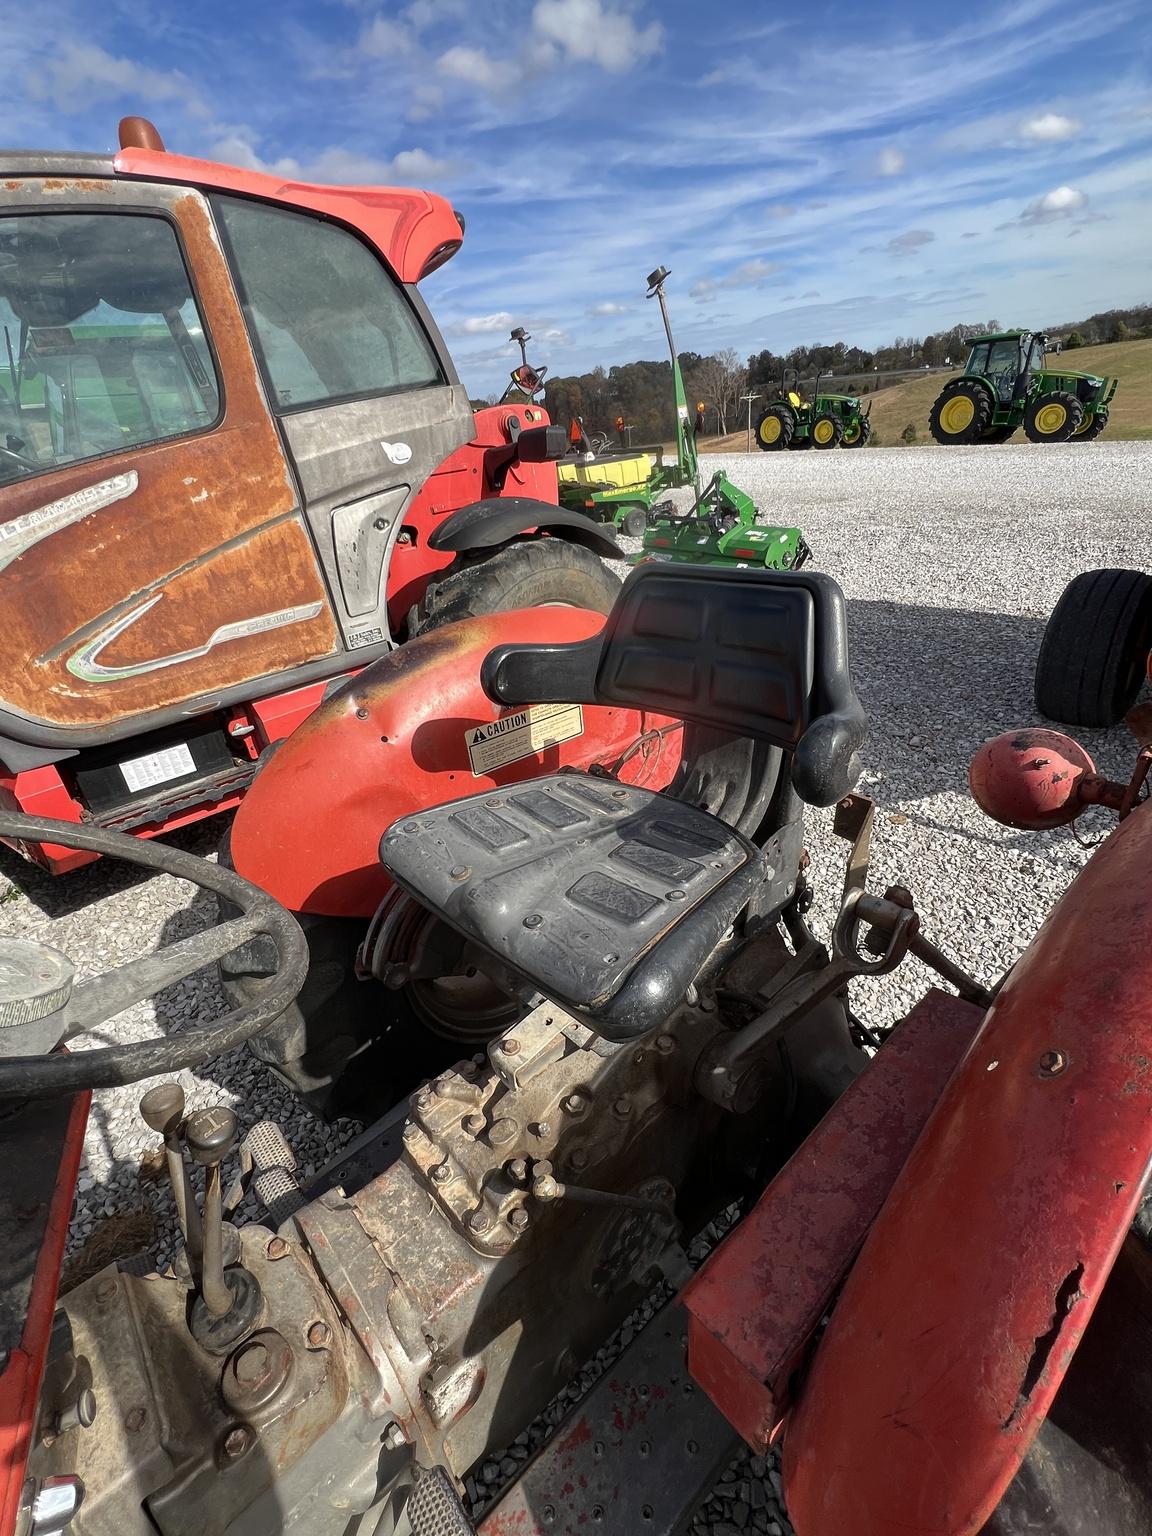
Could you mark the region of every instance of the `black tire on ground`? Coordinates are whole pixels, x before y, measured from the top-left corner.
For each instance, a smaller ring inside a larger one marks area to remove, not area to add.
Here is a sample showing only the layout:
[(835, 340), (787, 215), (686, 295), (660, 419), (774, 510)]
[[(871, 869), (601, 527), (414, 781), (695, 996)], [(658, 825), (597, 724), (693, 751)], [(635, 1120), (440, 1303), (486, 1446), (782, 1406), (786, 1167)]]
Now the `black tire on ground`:
[(620, 520), (619, 526), (622, 533), (629, 537), (641, 537), (647, 529), (648, 523), (648, 513), (646, 508), (639, 504), (628, 509)]
[(833, 449), (839, 446), (844, 433), (844, 425), (840, 418), (827, 411), (814, 416), (809, 435), (814, 448), (822, 450)]
[(1069, 440), (1075, 443), (1082, 443), (1091, 441), (1101, 435), (1107, 425), (1109, 414), (1107, 410), (1090, 413), (1088, 423)]
[(866, 446), (872, 434), (871, 421), (866, 417), (860, 417), (858, 423), (850, 423), (845, 429), (840, 446), (844, 448), (858, 448)]
[(531, 539), (504, 547), (486, 558), (460, 557), (441, 576), (434, 578), (409, 622), (410, 636), (424, 633), (460, 619), (516, 608), (552, 604), (574, 605), (607, 615), (619, 593), (619, 580), (596, 554), (580, 545), (552, 537)]
[(1082, 423), (1084, 411), (1081, 402), (1069, 392), (1056, 390), (1036, 397), (1027, 406), (1023, 422), (1025, 434), (1034, 443), (1063, 443), (1070, 439)]
[[(990, 426), (993, 414), (993, 400), (986, 386), (974, 379), (959, 379), (947, 385), (935, 402), (930, 412), (929, 425), (931, 434), (937, 443), (944, 445), (959, 445), (973, 443), (981, 439)], [(970, 402), (971, 410), (964, 410), (964, 401)]]
[(755, 434), (758, 447), (763, 451), (774, 451), (786, 449), (791, 445), (797, 423), (795, 417), (788, 405), (774, 404), (767, 407), (757, 421)]
[(1087, 727), (1106, 727), (1119, 721), (1136, 699), (1144, 679), (1152, 633), (1152, 576), (1133, 570), (1113, 569), (1082, 572), (1067, 586), (1048, 621), (1038, 656), (1035, 683), (1035, 701), (1038, 712), (1056, 722)]
[(987, 444), (999, 444), (1007, 441), (1014, 433), (1016, 429), (1016, 424), (1008, 426), (995, 427), (986, 432), (980, 441)]
[(794, 451), (805, 450), (811, 449), (813, 445), (810, 433), (800, 436), (795, 436), (789, 444), (789, 448)]

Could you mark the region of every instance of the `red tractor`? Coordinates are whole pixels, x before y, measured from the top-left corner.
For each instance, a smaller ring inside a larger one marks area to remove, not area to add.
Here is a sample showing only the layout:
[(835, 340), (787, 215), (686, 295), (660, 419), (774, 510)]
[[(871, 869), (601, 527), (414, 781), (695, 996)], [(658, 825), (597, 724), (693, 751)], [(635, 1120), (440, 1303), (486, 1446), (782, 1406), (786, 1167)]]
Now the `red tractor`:
[[(741, 1436), (761, 1456), (783, 1436), (783, 1491), (797, 1536), (1146, 1536), (1151, 1527), (1152, 1259), (1142, 1205), (1152, 1146), (1145, 878), (1152, 845), (1152, 808), (1140, 800), (1152, 748), (1142, 744), (1129, 784), (1103, 780), (1077, 745), (1051, 732), (1012, 732), (981, 750), (971, 776), (977, 800), (1009, 826), (1054, 828), (1096, 804), (1120, 819), (1008, 976), (983, 983), (923, 934), (910, 891), (867, 889), (872, 803), (853, 793), (866, 722), (852, 685), (842, 593), (821, 574), (647, 564), (632, 572), (606, 622), (569, 613), (559, 634), (523, 609), (422, 634), (350, 679), (266, 761), (236, 821), (232, 869), (108, 830), (0, 812), (5, 838), (57, 842), (185, 876), (221, 896), (234, 917), (108, 974), (75, 982), (68, 957), (29, 937), (0, 940), (0, 1211), (0, 1536), (193, 1536), (290, 1531), (305, 1536), (623, 1536), (680, 1531)], [(301, 930), (277, 897), (300, 910), (342, 905), (360, 931), (361, 987), (390, 1025), (350, 1060), (334, 1016), (330, 1060), (377, 1089), (385, 1110), (326, 1170), (302, 1181), (281, 1133), (217, 1107), (187, 1112), (179, 1084), (153, 1081), (140, 1105), (169, 1171), (184, 1244), (163, 1273), (114, 1262), (58, 1298), (58, 1276), (91, 1090), (169, 1074), (259, 1037), (273, 1059), (310, 961)], [(159, 1040), (68, 1051), (63, 1043), (225, 954), (244, 993), (230, 1013)], [(852, 851), (830, 947), (812, 933), (802, 843), (805, 806), (829, 806)], [(521, 1434), (661, 1279), (677, 1294), (636, 1336), (533, 1456)], [(893, 970), (913, 954), (942, 982), (882, 1037), (851, 1011), (853, 980)], [(450, 1064), (417, 1049), (419, 1015), (454, 987), (470, 993)], [(686, 1251), (705, 1222), (734, 1206), (743, 1217), (694, 1276)], [(478, 1497), (469, 1472), (489, 1462), (509, 1478), (495, 1502)], [(240, 1219), (248, 1188), (267, 1214)]]
[[(554, 461), (568, 445), (530, 398), (475, 413), (417, 286), (461, 248), (464, 222), (441, 196), (396, 188), (315, 186), (169, 154), (149, 122), (126, 118), (117, 155), (3, 153), (0, 195), (0, 582), (7, 638), (0, 670), (0, 806), (150, 837), (238, 804), (264, 750), (290, 733), (335, 684), (419, 631), (467, 614), (548, 601), (608, 611), (618, 584), (598, 556), (620, 554), (606, 533), (558, 505)], [(92, 853), (26, 839), (20, 851), (57, 873), (88, 861)]]

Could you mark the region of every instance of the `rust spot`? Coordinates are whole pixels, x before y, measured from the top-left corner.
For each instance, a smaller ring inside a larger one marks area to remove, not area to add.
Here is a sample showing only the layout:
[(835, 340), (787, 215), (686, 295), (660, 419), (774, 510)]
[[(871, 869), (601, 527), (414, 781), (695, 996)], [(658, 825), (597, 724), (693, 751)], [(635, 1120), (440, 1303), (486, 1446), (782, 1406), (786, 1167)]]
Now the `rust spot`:
[(1056, 1293), (1052, 1322), (1048, 1329), (1035, 1340), (1016, 1403), (1002, 1427), (1006, 1430), (1012, 1428), (1018, 1416), (1027, 1406), (1032, 1394), (1042, 1378), (1065, 1323), (1077, 1301), (1083, 1298), (1080, 1285), (1084, 1270), (1084, 1263), (1079, 1263), (1065, 1277)]

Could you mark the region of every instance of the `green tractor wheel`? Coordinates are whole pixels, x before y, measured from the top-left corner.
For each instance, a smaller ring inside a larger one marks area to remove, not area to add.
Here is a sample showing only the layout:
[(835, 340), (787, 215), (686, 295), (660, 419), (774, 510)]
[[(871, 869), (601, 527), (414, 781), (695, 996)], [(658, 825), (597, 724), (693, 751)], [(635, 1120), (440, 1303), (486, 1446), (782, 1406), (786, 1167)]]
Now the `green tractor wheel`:
[(982, 439), (991, 425), (993, 413), (993, 401), (988, 389), (978, 381), (961, 378), (947, 385), (932, 407), (929, 420), (930, 431), (936, 442), (943, 445), (970, 444)]
[(1060, 443), (1068, 441), (1083, 424), (1084, 410), (1081, 402), (1071, 393), (1059, 390), (1039, 395), (1031, 401), (1026, 409), (1023, 424), (1026, 436), (1034, 443)]
[(835, 415), (826, 412), (816, 415), (813, 419), (809, 435), (813, 446), (818, 449), (832, 449), (838, 447), (843, 436), (844, 427), (842, 421)]
[(1105, 410), (1086, 412), (1080, 428), (1072, 436), (1071, 441), (1077, 443), (1092, 441), (1102, 433), (1107, 425), (1109, 413)]
[(757, 422), (756, 431), (757, 446), (764, 451), (774, 451), (787, 449), (791, 445), (796, 427), (796, 417), (787, 405), (780, 404), (772, 404), (764, 411)]
[(630, 505), (617, 519), (617, 525), (621, 533), (629, 537), (642, 537), (648, 526), (648, 511), (642, 504)]
[(870, 420), (865, 417), (858, 417), (850, 420), (845, 426), (840, 445), (843, 448), (857, 448), (865, 446), (871, 437), (872, 431)]

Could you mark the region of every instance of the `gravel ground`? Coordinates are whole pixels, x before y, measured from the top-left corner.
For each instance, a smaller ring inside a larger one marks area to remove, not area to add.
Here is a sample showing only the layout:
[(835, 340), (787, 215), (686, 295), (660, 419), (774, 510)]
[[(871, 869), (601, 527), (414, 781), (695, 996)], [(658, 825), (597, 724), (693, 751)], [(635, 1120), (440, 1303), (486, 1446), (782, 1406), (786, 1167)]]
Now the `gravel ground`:
[[(1088, 854), (1069, 833), (1018, 834), (985, 821), (966, 796), (966, 765), (982, 739), (1011, 726), (1035, 723), (1030, 683), (1045, 618), (1069, 577), (1090, 566), (1146, 566), (1145, 518), (1152, 467), (1152, 443), (1097, 443), (1050, 450), (1021, 446), (736, 456), (703, 461), (706, 472), (720, 465), (759, 502), (763, 519), (800, 524), (814, 552), (814, 564), (839, 580), (847, 595), (856, 684), (872, 722), (861, 789), (879, 801), (871, 880), (875, 890), (897, 880), (913, 889), (925, 933), (988, 980), (1011, 964)], [(70, 953), (83, 975), (97, 973), (214, 919), (213, 899), (179, 881), (111, 865), (95, 865), (61, 881), (51, 881), (0, 848), (0, 931), (36, 934)], [(157, 1140), (138, 1120), (139, 1087), (96, 1095), (69, 1246), (75, 1257), (109, 1216), (163, 1261), (174, 1231), (166, 1190), (139, 1177), (140, 1158)], [(268, 1117), (281, 1123), (306, 1172), (321, 1165), (359, 1129), (351, 1123), (325, 1128), (307, 1116), (248, 1053), (240, 1052), (182, 1077), (191, 1107), (223, 1102), (235, 1106), (243, 1126)], [(789, 1530), (779, 1505), (778, 1468), (743, 1454), (728, 1471), (694, 1527), (720, 1532)], [(116, 1021), (115, 1039), (138, 1039), (217, 1014), (223, 1006), (213, 975), (201, 973)], [(829, 813), (816, 813), (809, 826), (817, 928), (826, 930), (836, 903), (846, 847), (831, 836)], [(931, 980), (912, 959), (893, 975), (858, 985), (857, 1008), (873, 1024), (892, 1023)], [(1101, 770), (1126, 777), (1133, 750), (1123, 730), (1080, 733)], [(179, 846), (207, 855), (223, 828), (214, 820), (173, 838)]]

